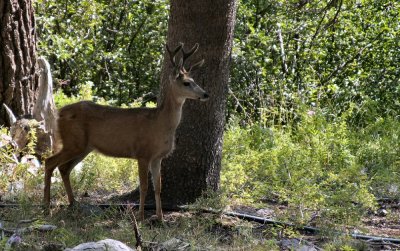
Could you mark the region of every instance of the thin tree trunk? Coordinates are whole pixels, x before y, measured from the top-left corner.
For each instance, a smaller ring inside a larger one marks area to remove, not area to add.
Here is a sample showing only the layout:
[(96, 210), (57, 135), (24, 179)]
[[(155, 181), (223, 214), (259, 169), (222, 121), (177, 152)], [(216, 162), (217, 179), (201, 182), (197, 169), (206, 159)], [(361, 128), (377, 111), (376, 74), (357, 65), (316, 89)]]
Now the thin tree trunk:
[[(36, 99), (35, 95), (38, 83), (38, 75), (35, 71), (36, 67), (36, 40), (34, 11), (31, 0), (0, 0), (0, 106), (4, 103), (9, 106), (16, 115), (21, 115), (32, 114), (34, 104)], [(0, 109), (0, 125), (8, 125), (8, 120), (6, 115), (4, 109)]]

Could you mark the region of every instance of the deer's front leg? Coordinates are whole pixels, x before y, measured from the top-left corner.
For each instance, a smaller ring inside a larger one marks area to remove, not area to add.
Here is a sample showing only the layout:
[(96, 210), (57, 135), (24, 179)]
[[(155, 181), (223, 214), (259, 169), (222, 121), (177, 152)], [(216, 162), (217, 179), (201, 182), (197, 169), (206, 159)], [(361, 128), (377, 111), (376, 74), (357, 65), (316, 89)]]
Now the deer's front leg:
[(156, 214), (159, 220), (162, 221), (163, 219), (162, 209), (161, 200), (160, 193), (161, 195), (161, 159), (156, 159), (152, 161), (151, 166), (151, 170), (154, 188), (156, 205)]
[(49, 207), (50, 205), (50, 198), (51, 178), (56, 167), (65, 159), (62, 152), (60, 152), (48, 158), (45, 162), (45, 166), (44, 193), (44, 198), (43, 202), (45, 207)]
[(138, 162), (139, 170), (140, 190), (140, 196), (139, 215), (139, 219), (142, 221), (144, 221), (144, 209), (145, 199), (147, 194), (148, 184), (148, 177), (149, 163), (148, 161), (143, 159), (139, 159)]
[(47, 161), (46, 160), (45, 169), (45, 175), (44, 194), (44, 198), (43, 202), (45, 207), (49, 207), (50, 205), (50, 193), (51, 179), (53, 172), (56, 167), (56, 164), (52, 164), (51, 162)]

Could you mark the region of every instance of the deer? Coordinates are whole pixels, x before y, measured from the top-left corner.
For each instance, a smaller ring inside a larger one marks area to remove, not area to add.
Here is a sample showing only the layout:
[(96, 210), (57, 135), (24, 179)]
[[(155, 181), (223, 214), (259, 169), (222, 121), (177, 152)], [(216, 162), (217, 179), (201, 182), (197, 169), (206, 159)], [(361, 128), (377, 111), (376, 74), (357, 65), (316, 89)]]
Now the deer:
[(12, 139), (15, 143), (17, 150), (23, 150), (28, 144), (32, 140), (29, 136), (34, 130), (37, 138), (37, 142), (34, 148), (34, 155), (41, 161), (44, 155), (51, 151), (58, 151), (54, 133), (57, 114), (54, 102), (53, 93), (53, 83), (51, 74), (50, 65), (44, 57), (39, 57), (37, 60), (39, 79), (38, 88), (36, 92), (37, 97), (32, 113), (17, 117), (9, 107), (3, 102), (3, 106), (8, 116), (10, 127), (10, 132)]
[[(191, 99), (203, 101), (207, 101), (209, 97), (208, 93), (197, 84), (191, 76), (192, 72), (203, 65), (204, 59), (186, 68), (185, 64), (188, 58), (196, 52), (200, 46), (196, 43), (189, 51), (184, 51), (184, 44), (180, 43), (173, 51), (166, 44), (166, 48), (173, 69), (169, 76), (161, 102), (154, 108), (121, 108), (99, 105), (89, 101), (82, 101), (68, 105), (60, 109), (57, 122), (58, 126), (58, 135), (62, 144), (62, 150), (48, 158), (45, 163), (44, 208), (50, 208), (50, 190), (52, 173), (58, 166), (67, 195), (69, 204), (73, 206), (75, 202), (69, 176), (75, 165), (81, 161), (93, 150), (112, 157), (119, 157), (136, 159), (138, 164), (140, 200), (139, 207), (139, 219), (144, 221), (144, 205), (148, 187), (148, 173), (151, 172), (154, 190), (156, 206), (156, 215), (158, 220), (163, 221), (163, 217), (161, 201), (161, 161), (173, 152), (175, 143), (175, 132), (181, 120), (183, 106), (186, 99)], [(178, 63), (176, 58), (179, 51), (182, 55)]]

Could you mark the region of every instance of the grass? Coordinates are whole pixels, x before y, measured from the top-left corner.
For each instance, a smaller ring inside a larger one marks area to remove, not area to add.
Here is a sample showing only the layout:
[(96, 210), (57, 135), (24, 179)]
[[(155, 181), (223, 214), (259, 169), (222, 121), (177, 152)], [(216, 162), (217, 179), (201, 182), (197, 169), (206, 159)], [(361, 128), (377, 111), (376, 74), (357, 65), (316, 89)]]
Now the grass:
[[(223, 193), (208, 193), (189, 207), (188, 211), (174, 212), (165, 212), (165, 222), (161, 224), (151, 218), (155, 211), (146, 211), (146, 221), (139, 224), (139, 229), (144, 241), (144, 250), (159, 250), (165, 242), (177, 239), (181, 241), (177, 245), (187, 246), (186, 250), (282, 250), (280, 244), (284, 242), (291, 242), (303, 244), (308, 241), (326, 250), (369, 250), (365, 242), (354, 240), (345, 236), (339, 236), (330, 232), (323, 232), (319, 235), (307, 235), (298, 231), (292, 227), (265, 225), (243, 221), (236, 218), (226, 216), (218, 212), (233, 204), (227, 201)], [(49, 224), (57, 226), (56, 230), (45, 232), (34, 231), (22, 234), (23, 244), (13, 250), (62, 250), (67, 247), (73, 247), (81, 243), (95, 241), (110, 238), (118, 240), (132, 247), (136, 244), (133, 227), (132, 215), (135, 211), (112, 208), (104, 210), (85, 204), (72, 208), (57, 206), (51, 210), (51, 215), (45, 216), (40, 208), (34, 205), (29, 197), (21, 195), (18, 199), (19, 207), (11, 208), (0, 208), (0, 220), (6, 229), (13, 229), (19, 221), (29, 219), (38, 219), (32, 223), (21, 226)], [(269, 205), (275, 212), (277, 216), (291, 214), (291, 209), (282, 205)], [(390, 210), (386, 220), (381, 223), (396, 224), (399, 211)], [(202, 208), (211, 208), (216, 208), (215, 213), (205, 212)], [(0, 250), (5, 247), (6, 238), (0, 242)]]
[[(316, 245), (326, 250), (370, 250), (370, 246), (365, 242), (355, 240), (348, 237), (325, 233), (318, 236), (306, 235), (291, 227), (266, 225), (244, 221), (234, 217), (229, 217), (222, 214), (205, 212), (198, 207), (204, 203), (205, 199), (199, 204), (194, 204), (189, 211), (175, 212), (165, 212), (165, 223), (156, 222), (150, 216), (155, 213), (149, 210), (146, 221), (138, 224), (140, 233), (144, 241), (142, 250), (159, 250), (166, 247), (166, 243), (174, 240), (178, 240), (173, 247), (169, 246), (169, 250), (176, 250), (180, 247), (184, 250), (293, 250), (297, 248), (282, 247), (283, 243), (293, 243), (293, 245)], [(90, 242), (110, 238), (121, 241), (131, 247), (135, 247), (136, 243), (133, 227), (133, 218), (134, 210), (122, 210), (115, 208), (100, 210), (93, 207), (85, 206), (71, 208), (57, 207), (52, 210), (50, 215), (45, 216), (39, 207), (34, 206), (28, 201), (20, 202), (20, 207), (14, 208), (0, 208), (0, 218), (5, 229), (13, 229), (20, 220), (36, 219), (33, 223), (20, 225), (20, 227), (37, 226), (44, 224), (49, 224), (57, 226), (55, 230), (46, 232), (34, 231), (21, 234), (22, 244), (13, 250), (50, 250), (55, 251), (73, 247), (84, 242)], [(6, 239), (0, 241), (0, 251), (5, 247)]]
[[(43, 216), (40, 208), (21, 203), (21, 207), (12, 209), (0, 208), (0, 214), (6, 228), (13, 228), (18, 221), (28, 219), (39, 218), (31, 225), (50, 224), (57, 226), (56, 230), (45, 232), (32, 231), (21, 235), (24, 245), (20, 246), (21, 250), (41, 250), (45, 247), (59, 248), (72, 247), (81, 243), (110, 238), (122, 241), (129, 246), (134, 247), (136, 243), (132, 222), (132, 211), (128, 210), (121, 211), (116, 209), (96, 210), (90, 212), (86, 209), (54, 208), (50, 216)], [(260, 236), (255, 232), (253, 224), (217, 214), (193, 212), (178, 212), (166, 214), (166, 220), (164, 224), (148, 220), (144, 223), (139, 223), (139, 230), (145, 242), (144, 246), (149, 250), (159, 248), (163, 242), (176, 238), (182, 241), (181, 245), (190, 244), (190, 250), (245, 250), (249, 248), (253, 250), (263, 247), (273, 247), (272, 243), (260, 241)], [(4, 240), (0, 245), (0, 247), (4, 246)]]

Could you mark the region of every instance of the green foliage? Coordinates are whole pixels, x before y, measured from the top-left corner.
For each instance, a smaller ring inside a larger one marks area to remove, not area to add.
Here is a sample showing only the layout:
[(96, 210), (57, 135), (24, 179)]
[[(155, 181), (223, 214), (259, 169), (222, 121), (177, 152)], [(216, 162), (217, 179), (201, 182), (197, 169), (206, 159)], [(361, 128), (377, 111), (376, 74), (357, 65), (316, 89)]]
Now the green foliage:
[(310, 221), (311, 213), (318, 210), (324, 221), (320, 224), (351, 224), (356, 223), (368, 208), (374, 208), (375, 196), (392, 195), (398, 195), (399, 178), (398, 173), (398, 140), (400, 124), (394, 120), (389, 121), (382, 127), (382, 120), (378, 120), (375, 124), (361, 131), (347, 126), (347, 119), (353, 115), (351, 110), (344, 112), (342, 116), (333, 120), (327, 120), (326, 116), (319, 110), (302, 112), (300, 121), (294, 126), (268, 128), (258, 125), (242, 128), (233, 123), (225, 134), (225, 140), (223, 166), (221, 181), (223, 186), (231, 197), (249, 202), (276, 201), (284, 202), (294, 208), (293, 212), (297, 214), (297, 219), (304, 223)]
[(399, 187), (400, 189), (400, 160), (399, 156), (400, 142), (400, 124), (398, 120), (379, 117), (375, 122), (370, 124), (358, 132), (357, 135), (358, 145), (354, 145), (354, 149), (357, 153), (358, 162), (362, 163), (363, 167), (363, 171), (370, 179), (374, 194), (381, 198), (385, 197), (394, 198), (400, 198)]
[(400, 96), (398, 80), (400, 75), (397, 65), (398, 59), (399, 28), (397, 24), (399, 3), (395, 1), (360, 1), (311, 2), (276, 1), (240, 1), (238, 10), (231, 69), (231, 93), (228, 103), (230, 125), (226, 131), (222, 178), (222, 185), (232, 197), (251, 202), (278, 201), (287, 203), (303, 224), (309, 220), (310, 212), (319, 211), (322, 219), (329, 222), (320, 222), (321, 226), (327, 223), (351, 223), (358, 220), (366, 209), (374, 206), (374, 197), (398, 197), (399, 181), (399, 129), (398, 113)]
[(90, 100), (95, 101), (98, 103), (107, 103), (104, 99), (93, 96), (93, 93), (92, 88), (93, 84), (91, 81), (87, 81), (86, 83), (81, 85), (80, 89), (77, 95), (74, 95), (68, 96), (60, 89), (55, 93), (54, 97), (55, 103), (57, 108), (60, 108), (66, 105), (78, 102), (79, 101), (86, 100)]
[(371, 247), (368, 246), (367, 242), (365, 242), (351, 238), (348, 236), (338, 236), (331, 241), (327, 243), (323, 246), (323, 250), (332, 251), (340, 250), (347, 251), (364, 251), (371, 250)]
[[(240, 2), (237, 17), (233, 53), (231, 85), (232, 93), (229, 102), (229, 113), (239, 113), (245, 121), (260, 120), (263, 114), (267, 114), (269, 123), (287, 123), (297, 116), (296, 100), (323, 109), (327, 109), (335, 115), (346, 111), (353, 102), (360, 111), (354, 120), (362, 124), (369, 122), (372, 116), (361, 116), (368, 112), (368, 103), (374, 102), (378, 113), (393, 116), (398, 114), (400, 95), (399, 83), (400, 73), (398, 65), (399, 59), (399, 41), (398, 10), (400, 6), (398, 1), (335, 1), (303, 2), (253, 0)], [(282, 38), (282, 43), (278, 38), (279, 33)]]
[(158, 88), (162, 55), (167, 25), (168, 4), (165, 0), (151, 1), (90, 1), (86, 0), (78, 1), (52, 1), (38, 0), (36, 4), (37, 31), (39, 36), (39, 53), (48, 58), (52, 66), (52, 74), (58, 83), (64, 85), (68, 94), (77, 94), (82, 85), (89, 81), (94, 83), (93, 87), (96, 96), (115, 101), (119, 105), (129, 102), (134, 99)]
[[(397, 1), (386, 0), (380, 2), (369, 0), (364, 1), (306, 2), (252, 0), (239, 2), (232, 58), (230, 96), (228, 104), (228, 117), (235, 114), (248, 123), (263, 120), (271, 124), (285, 124), (297, 118), (297, 101), (326, 110), (334, 114), (345, 112), (354, 103), (358, 110), (353, 119), (355, 123), (364, 125), (374, 120), (374, 114), (369, 114), (372, 103), (378, 114), (394, 116), (399, 112), (400, 89), (398, 83), (400, 76), (397, 51), (399, 43), (398, 11), (400, 7)], [(101, 97), (119, 106), (130, 102), (158, 89), (159, 78), (167, 27), (169, 4), (165, 0), (151, 1), (68, 1), (40, 0), (35, 3), (40, 53), (50, 59), (53, 76), (69, 95), (76, 94), (86, 82), (93, 82), (94, 98)]]
[(71, 176), (73, 186), (77, 188), (76, 191), (79, 194), (83, 194), (84, 192), (95, 193), (102, 195), (106, 194), (127, 192), (134, 189), (138, 186), (138, 169), (136, 161), (129, 159), (122, 159), (109, 157), (96, 153), (91, 153), (83, 160), (83, 169), (79, 172), (74, 172)]
[[(35, 130), (30, 130), (28, 136), (28, 145), (23, 149), (15, 150), (9, 142), (1, 142), (3, 146), (0, 149), (0, 195), (5, 197), (3, 198), (7, 200), (15, 200), (13, 199), (23, 200), (26, 194), (31, 194), (32, 198), (38, 195), (36, 191), (32, 192), (39, 187), (42, 182), (43, 178), (37, 173), (36, 168), (28, 163), (23, 163), (18, 160), (17, 155), (26, 155), (33, 154), (37, 139)], [(9, 131), (5, 128), (0, 128), (0, 136), (6, 135), (9, 136)], [(2, 138), (1, 141), (6, 138)]]

